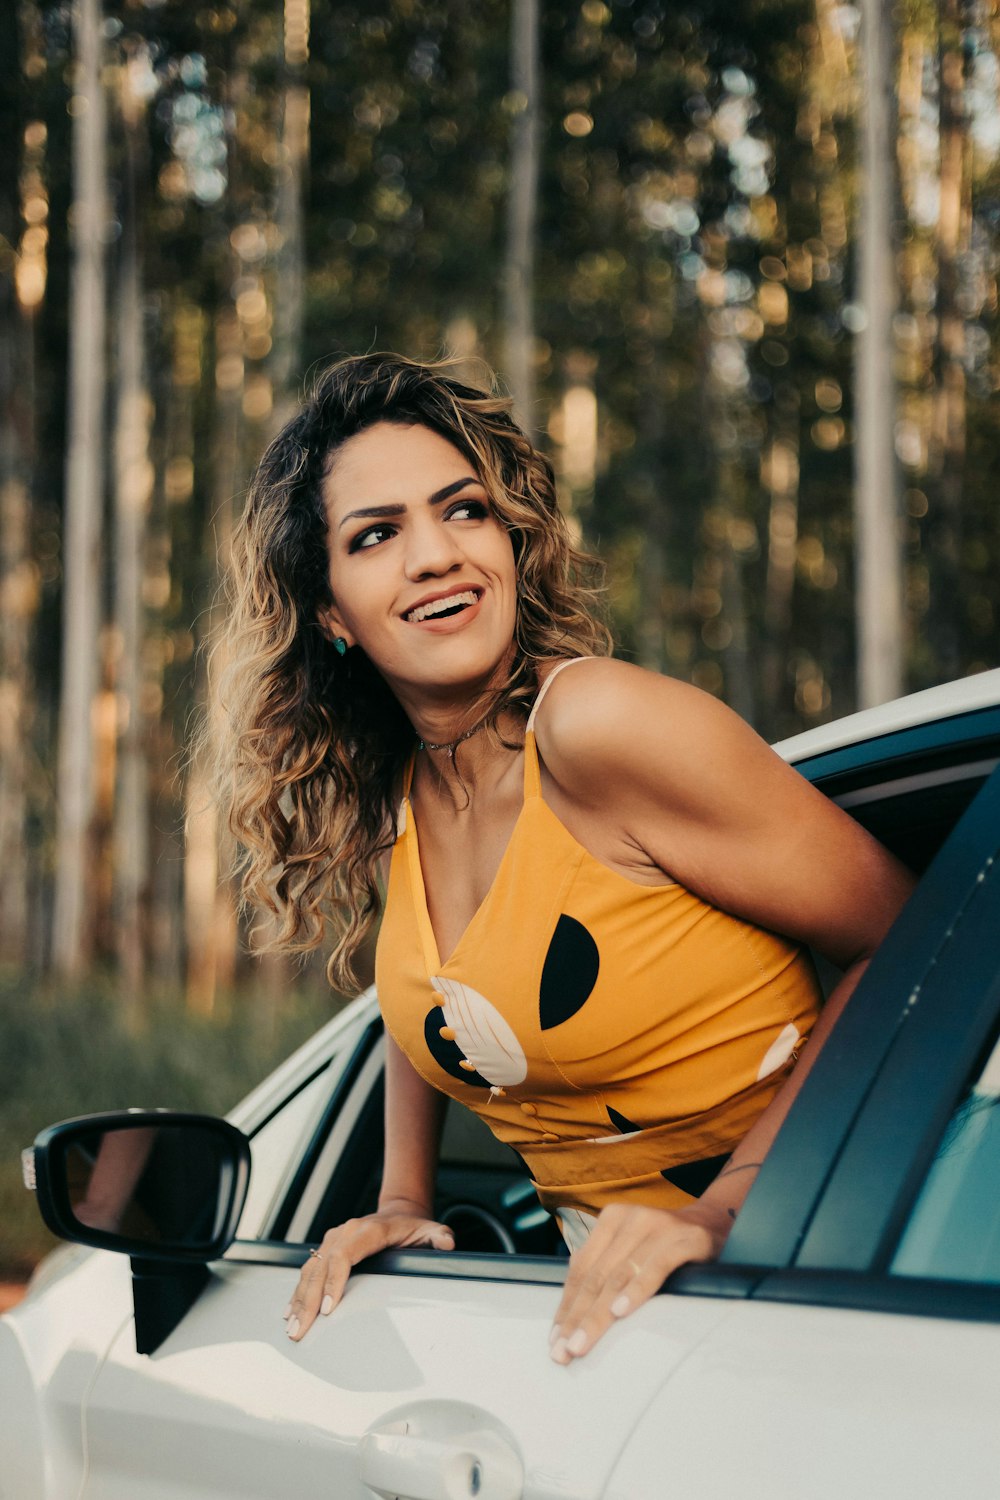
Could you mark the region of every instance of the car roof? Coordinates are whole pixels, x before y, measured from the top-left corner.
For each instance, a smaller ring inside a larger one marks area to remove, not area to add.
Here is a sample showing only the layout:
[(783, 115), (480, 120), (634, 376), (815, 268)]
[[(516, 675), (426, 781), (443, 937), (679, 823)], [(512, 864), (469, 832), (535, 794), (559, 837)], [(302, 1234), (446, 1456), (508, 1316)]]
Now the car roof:
[(892, 733), (983, 709), (993, 708), (1000, 704), (1000, 667), (924, 690), (844, 717), (776, 743), (773, 748), (784, 758), (793, 763)]

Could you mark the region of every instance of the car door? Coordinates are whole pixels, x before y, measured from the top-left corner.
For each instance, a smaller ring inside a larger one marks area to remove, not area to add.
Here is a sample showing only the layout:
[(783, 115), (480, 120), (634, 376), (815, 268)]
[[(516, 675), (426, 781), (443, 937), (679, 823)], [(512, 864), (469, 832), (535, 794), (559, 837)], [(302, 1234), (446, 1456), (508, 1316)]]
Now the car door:
[[(744, 1497), (935, 1500), (943, 1494), (993, 1500), (1000, 1471), (1000, 1429), (995, 1412), (1000, 1383), (1000, 811), (1000, 772), (994, 772), (879, 955), (874, 982), (885, 1002), (851, 1010), (834, 1053), (826, 1050), (788, 1119), (727, 1249), (726, 1260), (752, 1280), (746, 1300), (701, 1345), (650, 1405), (608, 1487), (608, 1500), (627, 1500), (652, 1465), (669, 1450), (671, 1485), (702, 1500)], [(763, 1253), (786, 1264), (749, 1270)]]
[[(604, 1342), (589, 1360), (566, 1370), (549, 1360), (547, 1337), (566, 1266), (560, 1257), (475, 1253), (398, 1252), (377, 1258), (354, 1276), (341, 1306), (299, 1345), (288, 1341), (281, 1316), (320, 1218), (335, 1209), (343, 1193), (367, 1194), (379, 1147), (381, 1040), (379, 1022), (372, 1020), (291, 1173), (291, 1188), (277, 1207), (266, 1238), (248, 1238), (234, 1244), (196, 1303), (152, 1356), (136, 1355), (132, 1327), (122, 1330), (95, 1382), (85, 1417), (90, 1457), (89, 1500), (220, 1500), (293, 1493), (301, 1500), (479, 1494), (596, 1498), (639, 1415), (668, 1374), (728, 1311), (724, 1300), (693, 1300), (678, 1309), (660, 1298)], [(462, 1171), (456, 1164), (448, 1178), (450, 1194), (460, 1201)], [(448, 1476), (470, 1451), (467, 1475)]]

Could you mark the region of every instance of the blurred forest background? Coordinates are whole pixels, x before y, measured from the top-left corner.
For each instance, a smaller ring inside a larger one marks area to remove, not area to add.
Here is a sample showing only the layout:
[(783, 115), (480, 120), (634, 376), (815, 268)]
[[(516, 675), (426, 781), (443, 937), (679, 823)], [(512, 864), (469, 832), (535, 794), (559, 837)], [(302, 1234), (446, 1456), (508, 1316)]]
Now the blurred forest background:
[(314, 370), (338, 355), (377, 348), (491, 363), (557, 468), (565, 509), (608, 565), (615, 629), (624, 655), (718, 693), (772, 740), (887, 697), (992, 666), (1000, 660), (1000, 510), (996, 498), (1000, 326), (1000, 5), (994, 0), (697, 0), (337, 0), (9, 0), (0, 18), (0, 550), (0, 1267), (27, 1264), (43, 1242), (18, 1197), (10, 1153), (47, 1121), (87, 1108), (137, 1103), (228, 1107), (250, 1080), (335, 1006), (321, 973), (248, 958), (226, 869), (232, 852), (188, 743), (205, 695), (204, 645), (217, 618), (220, 571), (251, 466)]

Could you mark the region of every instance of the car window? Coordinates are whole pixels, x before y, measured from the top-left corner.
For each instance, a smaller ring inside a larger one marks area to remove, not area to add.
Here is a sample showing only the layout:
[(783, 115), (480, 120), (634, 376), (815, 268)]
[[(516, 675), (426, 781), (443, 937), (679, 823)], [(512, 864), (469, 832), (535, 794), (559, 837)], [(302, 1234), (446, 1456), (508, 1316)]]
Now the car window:
[(888, 776), (877, 766), (870, 771), (871, 780), (834, 796), (834, 800), (918, 875), (925, 870), (985, 781), (996, 762), (991, 758), (917, 774)]
[(237, 1230), (237, 1238), (244, 1239), (259, 1237), (265, 1232), (278, 1191), (284, 1185), (289, 1164), (297, 1158), (299, 1145), (309, 1130), (330, 1089), (330, 1066), (328, 1061), (258, 1129), (250, 1135), (251, 1169), (248, 1195)]
[(990, 1283), (1000, 1283), (1000, 1194), (996, 1191), (1000, 1175), (1000, 1040), (995, 1036), (984, 1065), (979, 1066), (952, 1115), (890, 1267), (894, 1274)]

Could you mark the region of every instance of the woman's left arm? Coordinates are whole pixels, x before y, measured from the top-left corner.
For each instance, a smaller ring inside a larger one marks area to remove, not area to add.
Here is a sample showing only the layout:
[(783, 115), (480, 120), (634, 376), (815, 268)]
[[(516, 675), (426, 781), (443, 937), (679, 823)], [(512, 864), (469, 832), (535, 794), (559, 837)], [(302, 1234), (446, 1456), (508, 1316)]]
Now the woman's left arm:
[(651, 863), (705, 899), (736, 916), (810, 945), (844, 970), (792, 1075), (746, 1136), (720, 1175), (698, 1201), (672, 1212), (619, 1205), (604, 1209), (586, 1245), (574, 1255), (555, 1322), (553, 1357), (563, 1363), (587, 1351), (613, 1321), (640, 1306), (681, 1263), (714, 1259), (794, 1098), (873, 953), (913, 889), (913, 876), (889, 852), (785, 763), (741, 720), (718, 701), (690, 686), (611, 661), (595, 663), (554, 683), (536, 732), (543, 761), (562, 794), (616, 833), (624, 857)]

